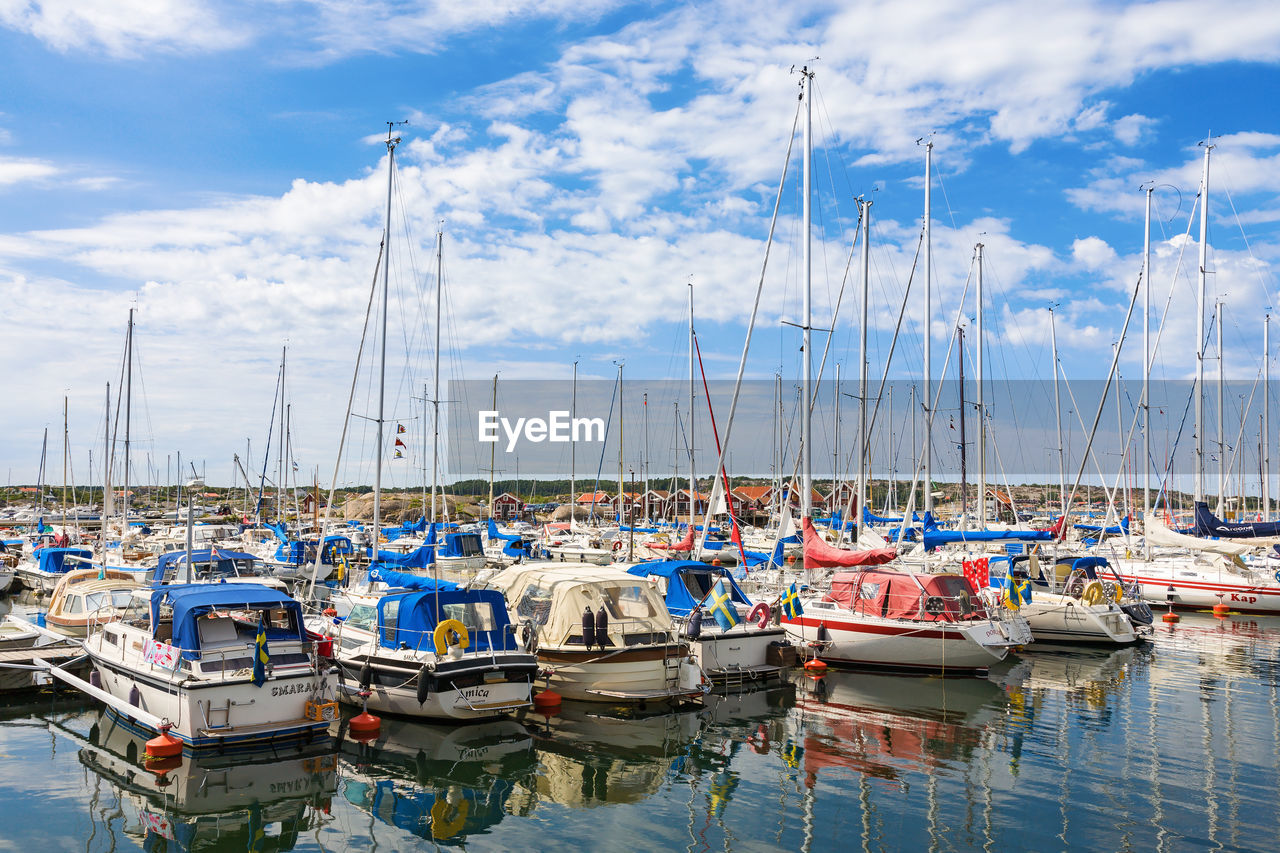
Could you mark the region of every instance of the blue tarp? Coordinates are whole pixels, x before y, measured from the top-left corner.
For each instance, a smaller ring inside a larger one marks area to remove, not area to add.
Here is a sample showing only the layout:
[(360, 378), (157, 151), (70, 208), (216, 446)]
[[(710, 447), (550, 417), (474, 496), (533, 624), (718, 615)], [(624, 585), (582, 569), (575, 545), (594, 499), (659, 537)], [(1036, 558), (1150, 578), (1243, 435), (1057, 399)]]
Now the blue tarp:
[(724, 577), (729, 585), (733, 601), (750, 607), (753, 603), (737, 585), (730, 574), (719, 568), (697, 561), (655, 561), (638, 564), (627, 569), (628, 573), (641, 577), (657, 576), (667, 579), (665, 601), (670, 614), (679, 617), (687, 617), (706, 596), (720, 577)]
[(1207, 503), (1199, 501), (1195, 503), (1195, 514), (1194, 535), (1205, 537), (1232, 538), (1268, 538), (1280, 536), (1280, 522), (1225, 522), (1217, 518), (1209, 509)]
[[(469, 627), (469, 651), (512, 651), (518, 647), (513, 632), (509, 631), (510, 620), (502, 593), (496, 590), (442, 590), (438, 591), (421, 591), (383, 596), (378, 603), (378, 641), (383, 647), (396, 648), (404, 644), (413, 649), (432, 649), (438, 614), (440, 620), (456, 619)], [(487, 605), (492, 615), (491, 630), (480, 631), (470, 616), (471, 605)]]
[(305, 640), (300, 604), (283, 592), (256, 584), (238, 584), (188, 584), (167, 586), (154, 590), (151, 597), (151, 618), (153, 629), (159, 622), (161, 605), (166, 604), (172, 607), (173, 617), (172, 644), (180, 648), (183, 657), (190, 660), (196, 658), (200, 647), (197, 618), (214, 610), (263, 609), (285, 609), (289, 615), (290, 627), (281, 628), (268, 625), (266, 631), (268, 639)]
[(77, 567), (75, 560), (70, 566), (66, 564), (68, 556), (88, 560), (92, 560), (92, 553), (89, 549), (81, 548), (67, 548), (45, 547), (36, 551), (38, 571), (53, 574), (65, 573)]
[(531, 557), (533, 542), (527, 542), (518, 534), (504, 534), (499, 531), (494, 520), (489, 518), (488, 525), (488, 535), (491, 540), (504, 542), (502, 549), (503, 554), (516, 558)]
[(369, 582), (382, 582), (394, 587), (417, 590), (448, 590), (457, 589), (459, 585), (446, 581), (438, 581), (433, 578), (395, 570), (384, 565), (375, 563), (369, 570), (368, 576)]
[(870, 512), (865, 506), (863, 509), (863, 518), (864, 522), (876, 524), (886, 524), (893, 523), (898, 524), (902, 523), (904, 519), (902, 517), (892, 518), (878, 516)]
[(404, 554), (382, 551), (377, 552), (376, 561), (382, 564), (402, 568), (424, 568), (432, 564), (434, 560), (435, 545), (423, 545), (411, 552)]
[(1119, 536), (1117, 535), (1127, 535), (1129, 531), (1129, 517), (1127, 516), (1122, 519), (1120, 524), (1116, 526), (1103, 527), (1099, 525), (1080, 523), (1072, 525), (1075, 529), (1095, 534)]

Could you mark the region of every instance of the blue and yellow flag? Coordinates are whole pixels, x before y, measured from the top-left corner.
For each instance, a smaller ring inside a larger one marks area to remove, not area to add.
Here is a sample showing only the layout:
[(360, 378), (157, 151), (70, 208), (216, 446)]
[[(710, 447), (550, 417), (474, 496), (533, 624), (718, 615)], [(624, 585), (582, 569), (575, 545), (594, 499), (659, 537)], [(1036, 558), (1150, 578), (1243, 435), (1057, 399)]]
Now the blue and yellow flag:
[(254, 657), (252, 671), (252, 680), (255, 685), (260, 687), (266, 681), (266, 667), (270, 662), (265, 623), (265, 610), (260, 616), (260, 621), (255, 641)]
[(790, 619), (794, 619), (803, 615), (803, 610), (798, 593), (798, 589), (796, 584), (792, 583), (788, 588), (782, 599), (782, 608), (785, 616)]
[(740, 620), (732, 601), (732, 595), (723, 578), (717, 581), (708, 597), (707, 604), (715, 620), (722, 630), (728, 630), (738, 624)]

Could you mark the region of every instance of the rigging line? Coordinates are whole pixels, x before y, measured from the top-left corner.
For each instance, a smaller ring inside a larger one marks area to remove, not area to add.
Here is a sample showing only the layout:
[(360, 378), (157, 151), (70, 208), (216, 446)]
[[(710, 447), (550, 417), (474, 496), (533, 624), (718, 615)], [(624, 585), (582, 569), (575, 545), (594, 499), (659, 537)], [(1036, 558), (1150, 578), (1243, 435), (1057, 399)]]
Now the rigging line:
[[(1248, 237), (1244, 229), (1229, 189), (1224, 186), (1224, 191), (1226, 195), (1238, 228), (1250, 259), (1253, 263), (1253, 267), (1264, 296), (1264, 304), (1269, 309), (1272, 305), (1271, 290), (1263, 279), (1263, 268), (1269, 269), (1254, 256)], [(1222, 165), (1218, 165), (1219, 170), (1226, 171)]]
[[(621, 380), (620, 375), (614, 380), (610, 401), (610, 405), (599, 462), (593, 488), (592, 500), (589, 512), (594, 517), (599, 491), (599, 485), (605, 457), (609, 449), (609, 437), (614, 409), (620, 391), (619, 384)], [(621, 507), (621, 498), (619, 498), (619, 507)]]
[(261, 512), (264, 496), (267, 468), (270, 456), (271, 443), (275, 429), (275, 417), (280, 395), (280, 388), (283, 376), (283, 363), (277, 372), (277, 382), (273, 396), (273, 401), (268, 430), (268, 437), (264, 451), (264, 456), (258, 492), (256, 499), (254, 512), (256, 521), (261, 521)]

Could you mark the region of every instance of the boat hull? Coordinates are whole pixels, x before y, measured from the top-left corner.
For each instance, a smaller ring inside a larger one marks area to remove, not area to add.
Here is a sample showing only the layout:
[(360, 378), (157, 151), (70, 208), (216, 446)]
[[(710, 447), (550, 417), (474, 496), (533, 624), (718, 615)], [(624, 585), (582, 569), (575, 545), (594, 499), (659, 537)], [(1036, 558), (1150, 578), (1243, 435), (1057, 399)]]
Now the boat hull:
[[(826, 662), (851, 666), (890, 669), (898, 671), (965, 675), (985, 673), (991, 664), (1003, 660), (1014, 643), (1002, 630), (999, 623), (983, 621), (964, 626), (952, 623), (923, 623), (878, 619), (858, 619), (829, 614), (807, 615), (783, 622), (789, 636), (798, 643), (809, 645), (817, 643), (818, 629), (824, 625), (831, 640), (824, 646), (814, 645), (819, 657)], [(1024, 643), (1031, 639), (1029, 631)]]
[(639, 702), (677, 700), (699, 694), (701, 690), (680, 688), (680, 665), (689, 658), (689, 647), (681, 645), (635, 647), (622, 650), (585, 650), (580, 647), (541, 648), (538, 652), (539, 661), (551, 671), (548, 685), (565, 699), (596, 702)]
[(1171, 604), (1177, 608), (1208, 609), (1222, 602), (1235, 611), (1266, 614), (1280, 614), (1280, 583), (1256, 583), (1244, 578), (1236, 578), (1224, 572), (1176, 566), (1163, 567), (1156, 564), (1117, 560), (1114, 566), (1125, 583), (1137, 583), (1142, 597), (1152, 604)]

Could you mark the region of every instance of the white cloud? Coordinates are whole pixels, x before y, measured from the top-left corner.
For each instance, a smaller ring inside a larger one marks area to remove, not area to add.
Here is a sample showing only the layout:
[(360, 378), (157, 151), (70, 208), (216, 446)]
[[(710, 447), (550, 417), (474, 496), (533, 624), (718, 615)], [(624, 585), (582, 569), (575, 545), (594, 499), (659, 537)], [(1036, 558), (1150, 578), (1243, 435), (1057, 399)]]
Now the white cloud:
[(211, 4), (197, 0), (0, 0), (0, 25), (33, 36), (56, 50), (64, 52), (73, 50), (100, 51), (115, 57), (132, 57), (156, 50), (171, 52), (222, 50), (240, 46), (246, 42), (246, 34), (237, 27), (229, 26), (210, 8)]
[(1114, 121), (1112, 125), (1113, 132), (1117, 140), (1126, 145), (1135, 145), (1144, 140), (1151, 132), (1157, 123), (1155, 119), (1139, 114), (1130, 114)]
[(1076, 239), (1072, 246), (1072, 253), (1074, 260), (1088, 270), (1098, 270), (1105, 269), (1114, 265), (1117, 259), (1117, 254), (1113, 248), (1100, 238), (1091, 236), (1086, 238)]
[(14, 158), (0, 157), (0, 187), (31, 181), (41, 180), (58, 174), (61, 170), (52, 164), (42, 160), (27, 158)]

